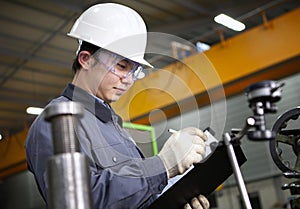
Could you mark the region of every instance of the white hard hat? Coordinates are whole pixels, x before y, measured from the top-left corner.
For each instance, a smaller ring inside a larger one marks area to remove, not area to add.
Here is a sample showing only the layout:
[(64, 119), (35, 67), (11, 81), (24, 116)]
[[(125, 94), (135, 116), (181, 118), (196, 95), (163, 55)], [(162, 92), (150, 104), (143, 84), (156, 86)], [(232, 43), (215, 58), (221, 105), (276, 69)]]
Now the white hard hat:
[(130, 8), (123, 5), (112, 3), (104, 3), (92, 6), (82, 13), (80, 17), (76, 21), (68, 35), (81, 41), (84, 41), (108, 50), (111, 51), (131, 60), (147, 66), (152, 67), (144, 58), (147, 41), (147, 31), (146, 26), (141, 16), (137, 12)]

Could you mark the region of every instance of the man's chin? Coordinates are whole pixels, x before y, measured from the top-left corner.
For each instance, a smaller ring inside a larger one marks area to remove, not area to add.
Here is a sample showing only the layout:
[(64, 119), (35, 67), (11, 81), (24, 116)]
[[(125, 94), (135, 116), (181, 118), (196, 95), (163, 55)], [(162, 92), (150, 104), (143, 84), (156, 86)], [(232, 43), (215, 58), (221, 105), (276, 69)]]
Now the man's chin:
[(115, 102), (119, 100), (122, 95), (115, 95), (111, 98), (110, 102)]

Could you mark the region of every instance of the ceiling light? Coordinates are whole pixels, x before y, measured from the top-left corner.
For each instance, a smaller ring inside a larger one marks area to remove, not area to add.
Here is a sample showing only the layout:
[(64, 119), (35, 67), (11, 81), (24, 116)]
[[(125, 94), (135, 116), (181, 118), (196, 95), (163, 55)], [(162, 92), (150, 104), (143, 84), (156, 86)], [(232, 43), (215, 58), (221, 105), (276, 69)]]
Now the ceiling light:
[(227, 27), (233, 30), (237, 31), (241, 31), (245, 29), (245, 24), (242, 23), (224, 14), (221, 14), (217, 15), (214, 19), (214, 21)]
[(43, 108), (35, 107), (28, 107), (26, 110), (27, 113), (30, 114), (35, 115), (39, 115), (43, 110)]

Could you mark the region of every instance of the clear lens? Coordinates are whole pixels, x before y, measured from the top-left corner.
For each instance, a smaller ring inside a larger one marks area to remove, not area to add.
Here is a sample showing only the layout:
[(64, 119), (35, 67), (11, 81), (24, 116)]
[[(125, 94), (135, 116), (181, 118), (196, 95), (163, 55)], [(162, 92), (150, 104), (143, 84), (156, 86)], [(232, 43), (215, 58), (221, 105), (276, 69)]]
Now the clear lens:
[(145, 74), (143, 71), (143, 70), (142, 66), (139, 65), (137, 69), (134, 71), (133, 75), (133, 79), (136, 80), (144, 78)]
[[(111, 72), (117, 76), (122, 79), (131, 78), (134, 80), (142, 79), (145, 75), (142, 71), (143, 71), (143, 67), (138, 63), (132, 61), (117, 54), (101, 49), (94, 54), (95, 59), (102, 64), (107, 68), (107, 70)], [(123, 61), (126, 60), (126, 65), (123, 65), (121, 62)], [(130, 69), (126, 70), (126, 66), (131, 66)]]

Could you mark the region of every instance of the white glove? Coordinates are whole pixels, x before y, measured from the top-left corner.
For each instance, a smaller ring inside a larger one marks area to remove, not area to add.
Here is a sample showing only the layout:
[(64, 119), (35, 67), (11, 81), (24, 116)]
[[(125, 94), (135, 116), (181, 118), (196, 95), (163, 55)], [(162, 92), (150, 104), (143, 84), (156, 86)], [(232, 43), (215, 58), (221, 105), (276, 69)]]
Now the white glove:
[(195, 197), (191, 200), (191, 204), (187, 203), (184, 205), (184, 209), (208, 209), (210, 206), (209, 202), (205, 196), (201, 195), (197, 196), (199, 197)]
[(161, 150), (158, 155), (162, 160), (167, 170), (168, 178), (178, 175), (183, 173), (195, 163), (199, 162), (204, 158), (205, 154), (205, 142), (207, 139), (206, 135), (199, 129), (193, 127), (189, 127), (176, 132), (170, 136), (170, 137), (166, 142)]

